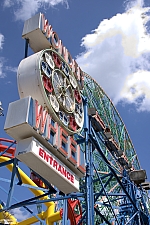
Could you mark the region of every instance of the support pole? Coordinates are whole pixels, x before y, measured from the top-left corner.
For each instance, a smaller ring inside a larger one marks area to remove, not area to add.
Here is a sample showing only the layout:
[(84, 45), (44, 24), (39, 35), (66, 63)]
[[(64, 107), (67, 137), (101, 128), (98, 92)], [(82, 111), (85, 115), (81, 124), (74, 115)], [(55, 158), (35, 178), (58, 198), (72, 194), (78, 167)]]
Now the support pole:
[(85, 98), (83, 102), (84, 104), (84, 125), (85, 143), (85, 156), (86, 174), (86, 179), (85, 177), (86, 184), (86, 224), (90, 225), (94, 225), (94, 207), (93, 190), (93, 180), (92, 173), (93, 175), (92, 162), (92, 144), (89, 143), (89, 125), (88, 109), (88, 105), (87, 98)]
[(15, 177), (17, 168), (16, 168), (18, 161), (16, 158), (14, 158), (13, 167), (11, 180), (9, 189), (7, 203), (6, 202), (6, 207), (9, 207), (11, 203), (13, 193), (14, 189), (15, 181)]
[[(89, 176), (90, 182), (90, 213), (92, 221), (91, 220), (91, 225), (94, 225), (94, 197), (93, 182), (94, 184), (93, 179), (93, 170), (94, 172), (93, 163), (93, 153), (94, 147), (90, 141), (89, 144), (89, 151), (90, 149), (89, 156), (90, 172), (90, 178)], [(89, 133), (91, 133), (91, 121), (89, 117)]]
[(29, 43), (29, 39), (25, 39), (25, 54), (24, 58), (27, 58), (28, 54), (28, 49)]
[(67, 225), (68, 214), (68, 210), (67, 199), (64, 199), (63, 204), (63, 218), (62, 225)]

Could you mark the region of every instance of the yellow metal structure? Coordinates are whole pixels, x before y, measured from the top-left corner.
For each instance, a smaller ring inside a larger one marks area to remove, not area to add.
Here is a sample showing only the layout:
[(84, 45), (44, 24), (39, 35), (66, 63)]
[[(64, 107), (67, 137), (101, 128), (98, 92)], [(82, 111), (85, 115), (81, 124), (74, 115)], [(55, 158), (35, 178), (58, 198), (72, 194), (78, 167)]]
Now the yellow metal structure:
[[(46, 205), (47, 209), (46, 211), (41, 213), (37, 215), (40, 219), (45, 220), (47, 225), (53, 225), (53, 223), (58, 221), (62, 219), (61, 215), (61, 211), (59, 211), (55, 212), (55, 203), (53, 202), (45, 202), (44, 204)], [(0, 212), (0, 221), (4, 223), (5, 222), (4, 217), (5, 215), (11, 221), (13, 222), (9, 223), (15, 225), (15, 224), (20, 225), (29, 225), (38, 222), (38, 220), (36, 217), (32, 217), (20, 222), (17, 222), (16, 218), (13, 216), (8, 212)], [(26, 184), (31, 185), (35, 187), (39, 187), (22, 171), (19, 167), (19, 173), (21, 177), (23, 183)], [(35, 196), (43, 195), (44, 193), (43, 191), (30, 188), (29, 189)], [(9, 158), (1, 156), (0, 158), (0, 162), (4, 162), (10, 160)], [(11, 172), (13, 168), (13, 164), (10, 164), (6, 166)], [(48, 196), (46, 196), (40, 199), (45, 200), (49, 199)], [(2, 207), (0, 204), (0, 208)]]
[[(0, 212), (0, 224), (5, 224), (6, 221), (8, 221), (10, 225), (17, 224), (17, 221), (15, 217), (8, 212), (4, 211), (2, 212)], [(1, 204), (0, 207), (1, 210), (3, 208)]]

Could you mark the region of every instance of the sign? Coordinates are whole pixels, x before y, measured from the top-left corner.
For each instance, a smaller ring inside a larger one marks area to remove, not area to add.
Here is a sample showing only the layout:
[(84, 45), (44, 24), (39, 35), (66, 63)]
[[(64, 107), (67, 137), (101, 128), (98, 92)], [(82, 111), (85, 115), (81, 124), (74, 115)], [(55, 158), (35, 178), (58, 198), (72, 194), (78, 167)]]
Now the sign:
[(60, 190), (65, 193), (79, 191), (79, 178), (84, 176), (85, 172), (84, 153), (75, 140), (73, 135), (80, 133), (83, 127), (84, 119), (84, 111), (81, 91), (84, 85), (83, 73), (79, 66), (71, 56), (68, 50), (63, 45), (56, 32), (53, 31), (52, 27), (41, 12), (25, 22), (22, 37), (28, 40), (30, 46), (35, 53), (21, 61), (18, 68), (17, 77), (19, 94), (21, 99), (10, 104), (8, 110), (4, 130), (12, 137), (17, 140), (17, 150), (16, 157), (37, 173), (54, 185)]
[(18, 142), (16, 149), (16, 158), (23, 162), (30, 168), (40, 175), (40, 176), (44, 177), (47, 181), (55, 186), (64, 193), (67, 194), (71, 192), (79, 191), (79, 181), (75, 174), (67, 167), (55, 156), (50, 152), (35, 139), (33, 138), (28, 138)]
[(18, 141), (28, 138), (33, 136), (34, 137), (53, 154), (56, 156), (79, 177), (83, 176), (85, 172), (84, 161), (84, 153), (77, 144), (73, 137), (68, 134), (62, 127), (60, 127), (58, 123), (54, 121), (49, 113), (40, 105), (38, 105), (38, 102), (30, 97), (25, 98), (9, 104), (7, 115), (4, 128), (7, 134), (8, 134)]
[(84, 82), (83, 72), (74, 59), (72, 59), (71, 55), (67, 49), (59, 38), (58, 34), (54, 31), (53, 30), (52, 26), (50, 25), (48, 21), (42, 13), (40, 13), (25, 21), (23, 32), (22, 35), (23, 38), (28, 40), (31, 48), (34, 52), (37, 52), (44, 49), (48, 49), (51, 47), (59, 53), (69, 65), (71, 69), (78, 81), (81, 89), (83, 88)]
[(52, 50), (43, 50), (28, 57), (22, 60), (19, 66), (18, 71), (17, 77), (18, 81), (18, 87), (20, 98), (31, 96), (35, 99), (38, 100), (39, 104), (46, 108), (47, 108), (53, 119), (59, 123), (69, 134), (79, 133), (82, 129), (84, 120), (83, 103), (77, 81), (71, 70), (62, 57), (56, 52)]

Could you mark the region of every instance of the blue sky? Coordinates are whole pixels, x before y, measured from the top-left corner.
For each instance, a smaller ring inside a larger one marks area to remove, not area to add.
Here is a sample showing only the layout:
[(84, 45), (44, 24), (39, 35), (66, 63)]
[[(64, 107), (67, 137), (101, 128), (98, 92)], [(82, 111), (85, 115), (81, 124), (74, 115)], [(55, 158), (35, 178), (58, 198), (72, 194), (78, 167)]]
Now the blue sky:
[[(96, 79), (114, 103), (126, 126), (140, 161), (141, 167), (147, 171), (148, 177), (150, 181), (150, 170), (149, 166), (150, 156), (150, 134), (149, 130), (150, 126), (150, 65), (149, 61), (150, 57), (150, 2), (147, 0), (122, 1), (124, 0), (107, 0), (103, 1), (97, 0), (92, 1), (88, 0), (31, 0), (1, 0), (0, 5), (0, 101), (2, 101), (5, 116), (0, 118), (0, 137), (8, 137), (3, 129), (8, 106), (9, 103), (19, 99), (17, 87), (16, 73), (18, 65), (24, 56), (24, 41), (21, 37), (23, 28), (24, 21), (38, 12), (44, 13), (49, 22), (57, 33), (67, 48), (83, 70)], [(29, 54), (33, 53), (30, 50)]]

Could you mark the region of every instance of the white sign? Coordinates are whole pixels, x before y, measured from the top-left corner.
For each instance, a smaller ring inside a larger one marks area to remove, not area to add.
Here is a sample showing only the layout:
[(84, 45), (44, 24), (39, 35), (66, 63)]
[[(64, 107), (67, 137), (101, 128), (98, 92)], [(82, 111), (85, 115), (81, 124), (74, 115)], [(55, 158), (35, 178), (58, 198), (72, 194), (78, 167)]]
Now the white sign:
[(53, 30), (52, 26), (50, 25), (48, 21), (42, 13), (40, 13), (25, 21), (23, 32), (22, 35), (23, 38), (28, 40), (31, 48), (34, 52), (37, 52), (41, 50), (46, 49), (52, 48), (58, 52), (64, 59), (69, 65), (72, 71), (75, 75), (76, 76), (80, 86), (80, 88), (83, 88), (84, 83), (84, 79), (83, 72), (74, 59), (72, 59), (71, 55), (67, 49), (59, 38), (58, 34), (54, 31)]
[[(77, 144), (73, 137), (68, 135), (68, 133), (53, 120), (51, 116), (48, 112), (43, 110), (42, 106), (38, 105), (36, 100), (34, 100), (30, 97), (26, 97), (28, 98), (21, 99), (15, 102), (9, 104), (7, 115), (4, 128), (6, 132), (18, 142), (19, 141), (25, 139), (29, 137), (33, 137), (35, 138), (58, 158), (68, 167), (79, 177), (82, 177), (85, 173), (84, 153)], [(40, 108), (40, 111), (36, 110)]]
[(79, 180), (77, 179), (75, 174), (67, 167), (55, 156), (50, 152), (34, 138), (29, 138), (18, 142), (17, 144), (16, 151), (16, 158), (23, 162), (30, 168), (41, 176), (45, 179), (51, 184), (55, 186), (64, 193), (67, 194), (73, 192), (79, 191)]

